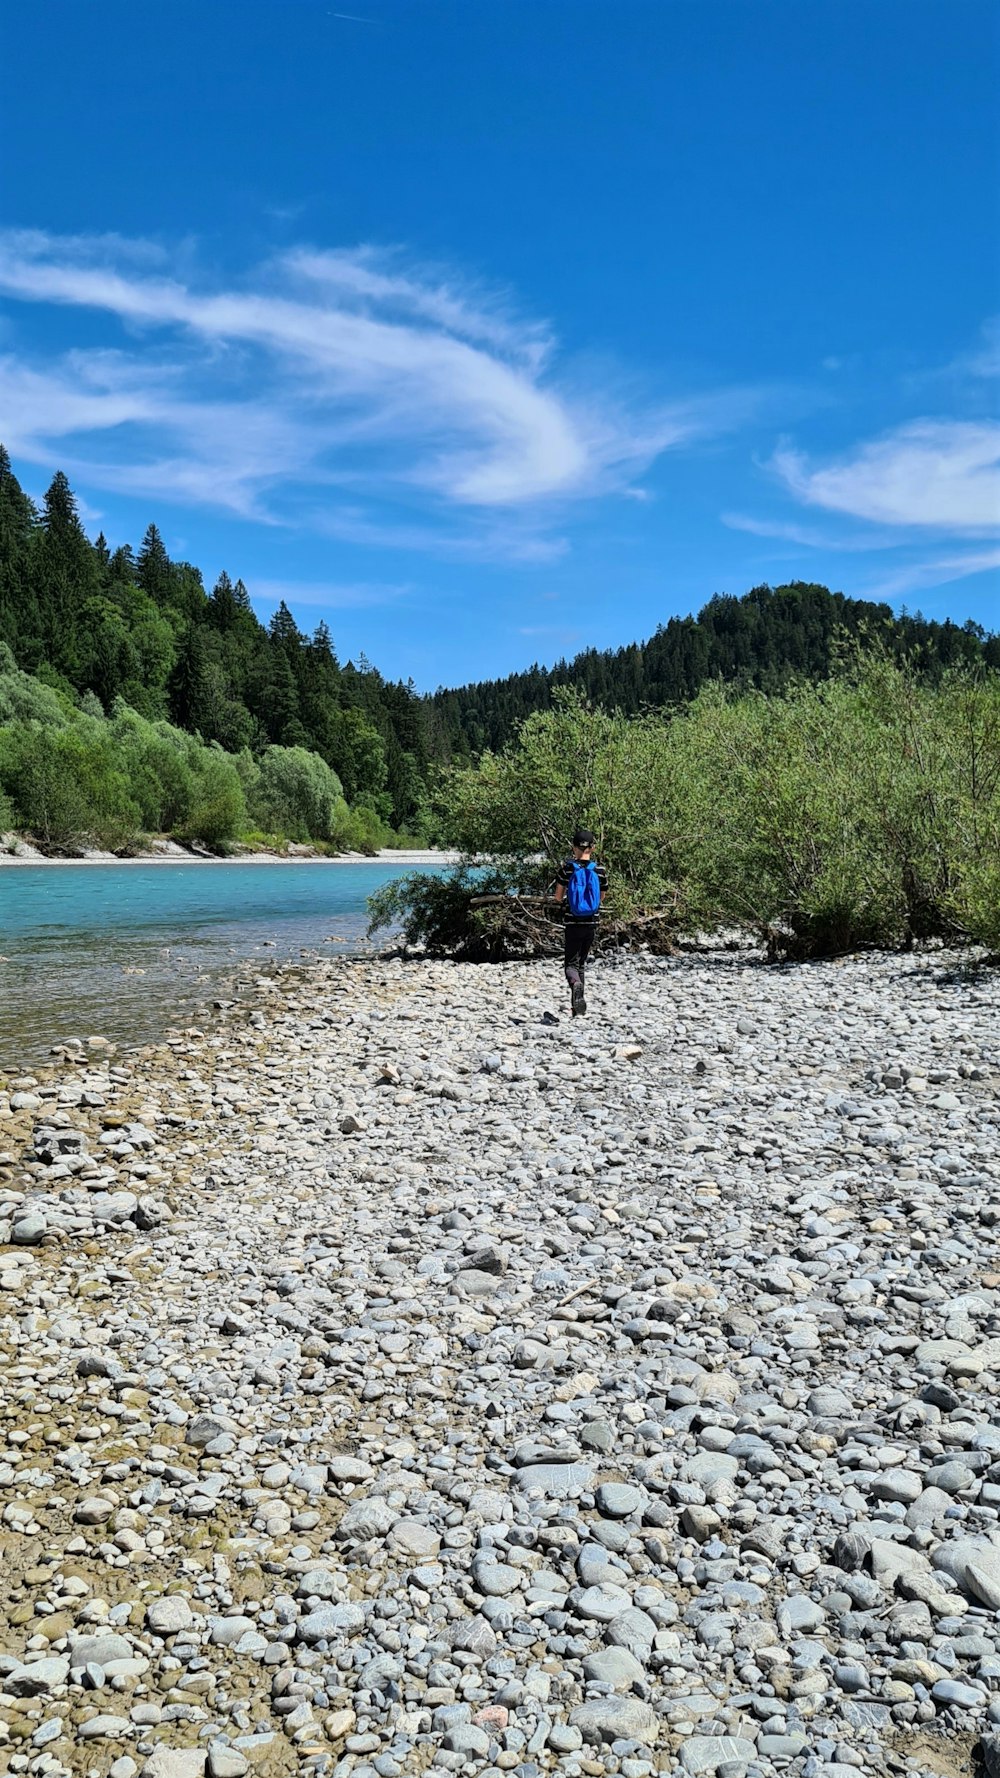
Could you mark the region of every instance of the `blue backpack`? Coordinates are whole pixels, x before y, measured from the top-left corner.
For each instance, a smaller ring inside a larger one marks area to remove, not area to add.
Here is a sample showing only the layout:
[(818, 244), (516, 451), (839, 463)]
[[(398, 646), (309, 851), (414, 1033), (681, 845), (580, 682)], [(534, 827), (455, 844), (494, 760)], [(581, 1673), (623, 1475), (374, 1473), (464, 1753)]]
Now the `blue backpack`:
[(596, 916), (600, 906), (601, 896), (600, 884), (596, 865), (591, 861), (579, 861), (574, 864), (566, 895), (566, 902), (570, 914), (575, 917), (589, 918)]

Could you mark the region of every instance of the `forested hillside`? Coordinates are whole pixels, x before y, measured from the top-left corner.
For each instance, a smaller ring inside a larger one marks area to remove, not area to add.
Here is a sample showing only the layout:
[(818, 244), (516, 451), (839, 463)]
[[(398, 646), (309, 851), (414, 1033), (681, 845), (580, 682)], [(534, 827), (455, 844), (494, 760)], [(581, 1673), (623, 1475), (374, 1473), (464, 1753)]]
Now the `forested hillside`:
[[(6, 690), (0, 700), (0, 728), (7, 764), (0, 786), (21, 825), (38, 827), (37, 807), (52, 835), (74, 828), (69, 814), (50, 822), (60, 771), (78, 782), (77, 805), (101, 809), (106, 834), (160, 823), (177, 831), (223, 834), (243, 824), (335, 841), (349, 831), (343, 801), (364, 817), (373, 845), (385, 823), (415, 836), (428, 833), (431, 768), (462, 763), (511, 741), (524, 717), (550, 708), (559, 687), (576, 687), (592, 704), (631, 715), (646, 709), (687, 704), (712, 679), (778, 693), (794, 680), (825, 680), (846, 637), (873, 636), (931, 680), (952, 664), (983, 662), (1000, 668), (1000, 640), (975, 626), (931, 623), (801, 582), (711, 600), (697, 617), (671, 618), (650, 640), (607, 652), (591, 649), (548, 670), (538, 666), (507, 678), (419, 696), (412, 684), (391, 683), (363, 658), (342, 665), (325, 622), (306, 637), (283, 603), (265, 628), (254, 613), (245, 583), (223, 573), (209, 592), (197, 566), (171, 560), (153, 523), (136, 549), (87, 539), (66, 475), (56, 473), (39, 511), (24, 493), (0, 445), (0, 646), (9, 649)], [(186, 753), (186, 799), (167, 783), (191, 736), (203, 747)], [(333, 813), (314, 826), (316, 806)]]
[(58, 692), (94, 695), (108, 714), (119, 698), (148, 720), (164, 719), (236, 754), (247, 748), (258, 755), (269, 743), (312, 750), (337, 773), (349, 803), (368, 803), (398, 828), (419, 820), (428, 758), (429, 712), (411, 686), (387, 683), (366, 661), (340, 666), (325, 623), (306, 638), (283, 603), (265, 629), (253, 612), (245, 584), (223, 573), (209, 593), (196, 566), (170, 560), (155, 524), (148, 527), (136, 554), (128, 545), (110, 551), (103, 537), (88, 541), (66, 476), (56, 474), (38, 513), (16, 480), (7, 452), (0, 445), (0, 641), (8, 644), (18, 665)]
[(897, 658), (912, 657), (918, 671), (933, 679), (949, 666), (982, 662), (1000, 668), (1000, 638), (973, 624), (935, 623), (916, 616), (896, 617), (888, 605), (850, 599), (815, 583), (796, 582), (774, 589), (762, 585), (741, 597), (717, 595), (696, 616), (673, 617), (648, 640), (608, 652), (590, 649), (547, 670), (537, 666), (506, 678), (439, 692), (434, 697), (452, 753), (476, 754), (505, 745), (527, 715), (553, 707), (553, 692), (560, 687), (579, 688), (592, 704), (631, 715), (646, 709), (687, 704), (705, 683), (718, 679), (744, 689), (780, 692), (796, 677), (815, 682), (827, 677), (846, 638), (878, 637)]

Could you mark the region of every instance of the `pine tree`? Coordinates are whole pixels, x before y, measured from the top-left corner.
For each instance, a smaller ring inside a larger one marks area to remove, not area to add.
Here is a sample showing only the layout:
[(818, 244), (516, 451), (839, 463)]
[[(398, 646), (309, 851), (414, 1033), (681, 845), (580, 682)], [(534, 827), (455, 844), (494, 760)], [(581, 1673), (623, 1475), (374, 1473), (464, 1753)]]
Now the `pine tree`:
[(173, 585), (172, 566), (160, 533), (155, 524), (150, 524), (145, 532), (136, 563), (136, 579), (141, 588), (160, 605), (170, 602)]
[(31, 555), (37, 526), (37, 516), (30, 500), (24, 493), (13, 471), (10, 458), (5, 448), (0, 444), (0, 641), (8, 644), (22, 664), (32, 664), (36, 651), (40, 650), (38, 611), (30, 576)]
[(66, 476), (60, 471), (54, 476), (44, 500), (40, 537), (35, 555), (35, 590), (47, 660), (76, 685), (80, 681), (79, 623), (82, 608), (88, 600), (100, 595), (99, 562), (80, 522), (76, 502)]

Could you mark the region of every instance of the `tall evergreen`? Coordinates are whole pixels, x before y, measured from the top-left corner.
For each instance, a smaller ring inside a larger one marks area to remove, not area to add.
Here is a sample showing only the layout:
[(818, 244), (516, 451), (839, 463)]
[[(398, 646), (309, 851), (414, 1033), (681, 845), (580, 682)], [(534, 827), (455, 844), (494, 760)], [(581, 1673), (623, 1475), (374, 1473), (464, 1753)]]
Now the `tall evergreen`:
[(156, 525), (151, 523), (145, 532), (136, 561), (136, 579), (139, 587), (161, 606), (169, 603), (173, 586), (172, 566), (160, 533)]
[(8, 451), (0, 444), (0, 639), (6, 640), (12, 649), (33, 658), (40, 645), (38, 612), (30, 571), (31, 552), (37, 527), (37, 516), (32, 503), (24, 493), (14, 473)]
[(34, 580), (42, 623), (42, 638), (47, 661), (72, 682), (78, 676), (80, 665), (80, 618), (83, 605), (101, 592), (99, 560), (82, 527), (74, 495), (63, 471), (55, 474), (44, 499), (40, 534), (34, 554)]

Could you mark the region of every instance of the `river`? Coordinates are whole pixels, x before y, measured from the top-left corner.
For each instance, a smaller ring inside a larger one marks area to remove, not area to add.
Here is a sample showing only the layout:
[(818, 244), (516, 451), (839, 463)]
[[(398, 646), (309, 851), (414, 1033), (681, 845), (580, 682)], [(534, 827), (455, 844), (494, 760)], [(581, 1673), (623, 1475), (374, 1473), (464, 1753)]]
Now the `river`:
[(378, 886), (413, 869), (414, 865), (378, 862), (135, 862), (18, 866), (0, 870), (0, 1071), (14, 1072), (46, 1057), (53, 1042), (99, 1035), (124, 1044), (156, 1039), (168, 1026), (196, 1024), (216, 997), (232, 997), (236, 978), (256, 975), (276, 962), (366, 950), (367, 898)]

